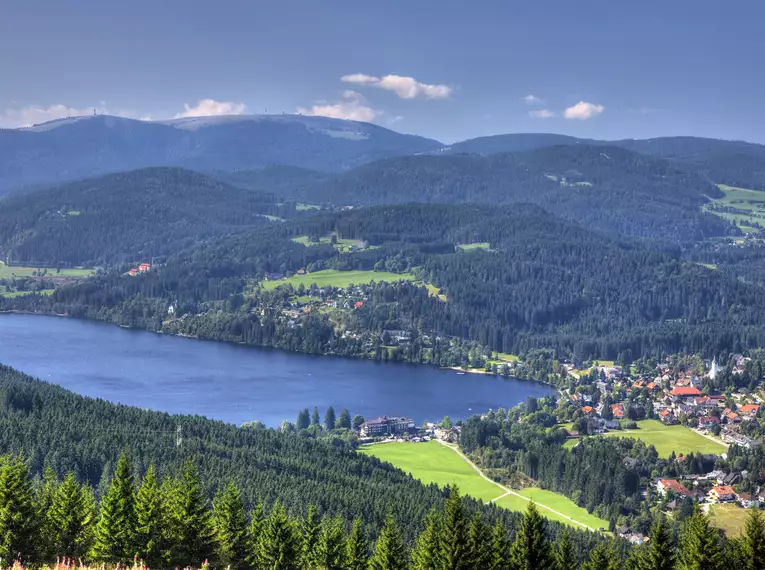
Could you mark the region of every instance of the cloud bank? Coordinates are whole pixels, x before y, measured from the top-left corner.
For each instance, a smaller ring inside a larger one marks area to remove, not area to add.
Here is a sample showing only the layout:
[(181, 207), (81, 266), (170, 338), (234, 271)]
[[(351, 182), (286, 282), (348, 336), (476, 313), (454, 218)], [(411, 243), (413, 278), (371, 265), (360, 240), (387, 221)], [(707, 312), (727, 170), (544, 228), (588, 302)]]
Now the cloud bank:
[(298, 108), (297, 112), (305, 115), (318, 116), (323, 116), (333, 118), (367, 122), (373, 121), (380, 113), (367, 105), (363, 96), (355, 91), (347, 90), (343, 92), (341, 101), (333, 103), (320, 102), (308, 108)]
[(196, 105), (192, 106), (187, 103), (184, 104), (184, 111), (175, 115), (174, 118), (198, 117), (203, 116), (238, 115), (245, 114), (247, 109), (245, 104), (236, 102), (218, 101), (211, 99), (203, 99), (198, 101)]
[(443, 84), (428, 84), (420, 82), (412, 77), (401, 76), (397, 75), (388, 75), (381, 77), (363, 74), (350, 74), (342, 77), (341, 82), (348, 83), (368, 87), (373, 87), (393, 92), (400, 98), (405, 99), (414, 99), (418, 98), (429, 99), (444, 99), (450, 97), (453, 92), (453, 88)]

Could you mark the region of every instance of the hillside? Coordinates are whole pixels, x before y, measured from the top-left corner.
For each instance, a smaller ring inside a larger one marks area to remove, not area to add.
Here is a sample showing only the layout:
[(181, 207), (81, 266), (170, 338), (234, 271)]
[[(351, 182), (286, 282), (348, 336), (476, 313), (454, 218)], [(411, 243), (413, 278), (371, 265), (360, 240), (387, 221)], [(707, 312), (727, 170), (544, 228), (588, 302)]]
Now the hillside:
[(441, 143), (420, 137), (400, 134), (372, 124), (319, 117), (292, 115), (245, 115), (241, 116), (188, 118), (161, 122), (149, 122), (109, 116), (88, 116), (63, 119), (24, 129), (0, 129), (0, 195), (13, 189), (80, 179), (105, 173), (123, 171), (153, 166), (177, 166), (209, 171), (216, 170), (254, 169), (273, 164), (289, 165), (326, 170), (342, 169), (373, 160), (438, 149)]
[(0, 251), (14, 263), (27, 261), (53, 266), (147, 261), (169, 255), (183, 248), (216, 237), (267, 224), (266, 215), (283, 216), (295, 210), (293, 205), (277, 205), (275, 197), (270, 194), (245, 190), (225, 184), (199, 173), (176, 168), (150, 168), (75, 182), (7, 199), (0, 203)]
[(552, 134), (525, 134), (521, 133), (474, 138), (460, 142), (441, 150), (440, 153), (455, 154), (465, 153), (484, 155), (531, 150), (560, 145), (584, 145), (615, 146), (643, 154), (671, 160), (679, 165), (708, 177), (712, 182), (765, 191), (765, 146), (752, 143), (695, 137), (662, 137), (641, 140), (627, 139), (610, 141), (579, 138)]
[[(520, 354), (533, 348), (551, 348), (579, 358), (630, 359), (643, 355), (688, 352), (710, 355), (723, 350), (741, 350), (765, 343), (763, 289), (722, 273), (629, 243), (622, 243), (564, 221), (532, 206), (454, 206), (411, 204), (324, 213), (227, 238), (180, 253), (155, 272), (131, 280), (115, 274), (94, 278), (86, 284), (57, 290), (51, 296), (4, 300), (5, 307), (109, 320), (123, 325), (313, 353), (328, 353), (367, 358), (389, 358), (381, 343), (384, 329), (410, 330), (413, 340), (395, 351), (396, 358), (445, 365), (461, 364), (469, 348), (449, 339), (471, 342), (492, 351)], [(353, 299), (363, 299), (363, 310), (327, 310), (325, 300), (337, 298), (335, 289), (309, 291), (311, 274), (325, 269), (370, 271), (366, 286)], [(276, 278), (275, 287), (258, 285), (269, 272), (292, 273), (305, 270), (304, 291)], [(374, 284), (385, 272), (412, 272), (418, 283)], [(178, 312), (187, 316), (166, 323), (168, 303), (178, 302)], [(349, 252), (340, 240), (352, 240), (369, 246)], [(460, 244), (486, 244), (462, 252)], [(431, 294), (423, 282), (440, 291), (441, 297)], [(299, 297), (311, 293), (315, 298), (300, 302)], [(332, 235), (340, 242), (334, 245), (324, 237)]]
[(619, 235), (678, 242), (737, 232), (727, 224), (711, 215), (702, 213), (701, 208), (711, 197), (722, 196), (721, 191), (702, 176), (680, 168), (669, 162), (617, 148), (583, 145), (549, 147), (532, 151), (481, 156), (419, 156), (398, 158), (372, 163), (309, 186), (302, 185), (293, 197), (302, 201), (340, 205), (394, 204), (407, 202), (509, 204), (524, 202), (535, 203), (556, 214), (595, 229)]

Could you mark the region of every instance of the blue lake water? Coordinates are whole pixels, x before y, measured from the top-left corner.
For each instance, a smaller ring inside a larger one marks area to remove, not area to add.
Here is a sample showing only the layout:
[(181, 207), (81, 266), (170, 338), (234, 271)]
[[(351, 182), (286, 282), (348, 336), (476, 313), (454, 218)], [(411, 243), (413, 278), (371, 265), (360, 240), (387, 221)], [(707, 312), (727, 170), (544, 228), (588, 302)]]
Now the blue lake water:
[(457, 419), (500, 407), (512, 407), (530, 396), (541, 397), (552, 392), (551, 388), (535, 383), (476, 374), (463, 374), (422, 365), (381, 363), (332, 357), (315, 356), (167, 336), (145, 331), (128, 330), (108, 324), (55, 317), (24, 315), (0, 315), (0, 362), (80, 394), (138, 407), (173, 413), (196, 414), (237, 424), (256, 419), (272, 427), (287, 419), (294, 421), (300, 408), (317, 406), (322, 413), (331, 404), (339, 415), (342, 407), (368, 418), (380, 415), (408, 415), (418, 422), (441, 419), (445, 414)]

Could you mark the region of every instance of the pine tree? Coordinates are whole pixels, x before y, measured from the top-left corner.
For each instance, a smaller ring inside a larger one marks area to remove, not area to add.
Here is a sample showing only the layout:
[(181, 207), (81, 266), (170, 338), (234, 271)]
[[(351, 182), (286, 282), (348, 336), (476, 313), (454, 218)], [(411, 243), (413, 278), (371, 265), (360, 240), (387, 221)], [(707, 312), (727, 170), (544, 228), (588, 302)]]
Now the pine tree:
[(60, 483), (55, 471), (49, 466), (44, 467), (42, 480), (37, 491), (37, 509), (41, 513), (40, 542), (38, 549), (43, 559), (48, 560), (55, 559), (57, 555), (55, 547), (53, 544), (53, 531), (48, 528), (49, 520), (48, 514), (53, 503), (56, 491)]
[(257, 504), (252, 510), (250, 515), (251, 519), (247, 534), (248, 555), (247, 560), (250, 567), (255, 568), (260, 568), (259, 554), (260, 542), (265, 522), (263, 514), (263, 508), (262, 504)]
[(554, 554), (556, 570), (576, 570), (577, 566), (570, 541), (568, 530), (564, 530), (556, 543), (556, 546)]
[(307, 429), (310, 424), (310, 417), (308, 408), (303, 408), (298, 414), (296, 422), (296, 429), (299, 430)]
[(168, 562), (170, 545), (167, 526), (168, 522), (166, 501), (158, 482), (154, 468), (150, 465), (136, 493), (136, 550), (139, 557), (151, 568), (160, 567)]
[(111, 482), (105, 495), (100, 504), (99, 517), (95, 532), (94, 543), (91, 556), (95, 561), (109, 563), (126, 563), (132, 560), (134, 555), (134, 535), (136, 527), (135, 504), (133, 476), (130, 471), (127, 459), (123, 454), (119, 459)]
[(293, 524), (288, 518), (283, 506), (275, 504), (264, 523), (259, 541), (258, 556), (259, 563), (261, 568), (271, 570), (297, 570), (302, 568), (301, 561), (300, 542)]
[(491, 559), (488, 568), (491, 570), (510, 570), (509, 555), (510, 546), (506, 530), (501, 522), (497, 521), (493, 529), (492, 535), (491, 554)]
[(518, 529), (515, 540), (511, 548), (510, 557), (513, 568), (517, 570), (533, 570), (552, 566), (552, 559), (550, 548), (545, 535), (546, 522), (539, 513), (534, 503), (530, 502)]
[(716, 530), (711, 527), (707, 516), (697, 511), (687, 519), (683, 526), (681, 534), (678, 556), (677, 570), (715, 570), (722, 569), (724, 560), (718, 534)]
[(609, 558), (608, 551), (604, 542), (600, 542), (592, 551), (589, 560), (584, 564), (582, 566), (582, 570), (609, 570)]
[(392, 515), (390, 513), (386, 518), (384, 526), (380, 534), (373, 553), (369, 563), (369, 570), (407, 570), (408, 566), (408, 559), (406, 546), (401, 532)]
[(437, 566), (439, 562), (439, 515), (434, 509), (427, 515), (425, 528), (419, 535), (414, 549), (412, 553), (412, 570), (434, 570)]
[(455, 485), (450, 488), (450, 494), (445, 504), (439, 536), (439, 567), (443, 570), (462, 570), (468, 568), (468, 547), (467, 524), (462, 500), (460, 496), (458, 487)]
[(20, 553), (24, 554), (34, 552), (39, 543), (39, 532), (42, 524), (36, 504), (28, 466), (24, 458), (17, 456), (8, 456), (0, 459), (0, 559), (10, 568), (10, 561)]
[(234, 484), (230, 484), (217, 495), (213, 504), (213, 525), (215, 530), (216, 546), (216, 557), (221, 566), (237, 569), (245, 567), (248, 552), (247, 543), (247, 522), (244, 504), (239, 490)]
[(746, 522), (745, 532), (742, 538), (742, 545), (747, 565), (745, 570), (765, 570), (765, 524), (762, 513), (756, 509), (750, 509)]
[(344, 570), (345, 566), (345, 547), (346, 549), (344, 526), (342, 519), (338, 517), (334, 517), (330, 518), (325, 516), (322, 521), (321, 528), (315, 551), (314, 562), (316, 568), (323, 570)]
[(301, 563), (305, 569), (310, 569), (315, 567), (315, 550), (318, 542), (320, 531), (320, 521), (317, 510), (316, 505), (309, 505), (306, 515), (300, 520), (301, 543)]
[(334, 409), (331, 405), (325, 412), (325, 429), (328, 431), (335, 429), (336, 418), (336, 414)]
[(200, 487), (199, 475), (193, 462), (187, 461), (184, 466), (183, 472), (178, 485), (173, 517), (175, 521), (178, 534), (173, 555), (176, 565), (191, 566), (199, 565), (213, 556), (214, 552), (214, 530), (211, 523), (211, 515), (208, 501), (204, 496)]
[(484, 523), (479, 512), (477, 512), (470, 522), (468, 537), (468, 556), (470, 568), (489, 568), (492, 557), (491, 547), (492, 543), (492, 536), (490, 528)]
[(638, 560), (638, 566), (639, 570), (673, 570), (675, 563), (675, 554), (669, 527), (664, 516), (659, 513), (651, 528), (648, 543), (640, 553)]
[(344, 408), (341, 412), (336, 423), (337, 428), (347, 429), (351, 429), (351, 419), (350, 414), (347, 408)]
[(314, 425), (320, 425), (320, 417), (319, 412), (317, 407), (314, 407), (311, 417), (311, 424)]
[(346, 570), (367, 570), (369, 558), (368, 545), (367, 539), (361, 519), (357, 518), (352, 525), (350, 534), (346, 543)]
[(51, 504), (46, 514), (47, 522), (45, 526), (49, 542), (56, 557), (81, 558), (87, 554), (92, 544), (93, 530), (93, 525), (95, 517), (95, 500), (89, 487), (81, 486), (77, 481), (74, 474), (70, 472), (61, 484), (57, 487)]

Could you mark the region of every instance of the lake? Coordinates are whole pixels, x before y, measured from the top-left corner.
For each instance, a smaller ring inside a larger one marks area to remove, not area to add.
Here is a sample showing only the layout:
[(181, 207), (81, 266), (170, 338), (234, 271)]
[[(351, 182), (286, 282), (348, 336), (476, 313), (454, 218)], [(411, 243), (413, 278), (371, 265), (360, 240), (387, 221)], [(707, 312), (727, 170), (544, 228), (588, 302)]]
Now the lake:
[(138, 407), (179, 414), (196, 414), (237, 424), (255, 419), (274, 427), (286, 419), (294, 422), (300, 408), (318, 406), (322, 416), (327, 406), (334, 406), (337, 414), (344, 408), (368, 418), (380, 415), (406, 415), (418, 422), (438, 420), (445, 415), (458, 419), (500, 407), (509, 408), (525, 400), (528, 396), (541, 397), (553, 392), (552, 388), (536, 383), (477, 374), (462, 374), (423, 365), (385, 363), (301, 354), (168, 336), (145, 331), (128, 330), (109, 324), (56, 317), (25, 315), (0, 315), (0, 362), (80, 394)]

